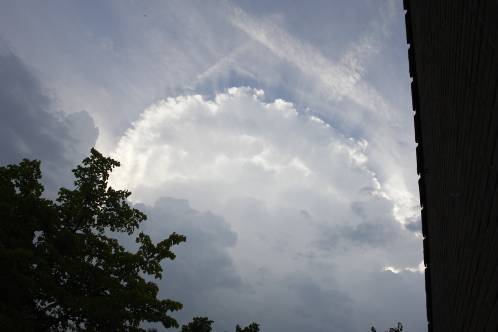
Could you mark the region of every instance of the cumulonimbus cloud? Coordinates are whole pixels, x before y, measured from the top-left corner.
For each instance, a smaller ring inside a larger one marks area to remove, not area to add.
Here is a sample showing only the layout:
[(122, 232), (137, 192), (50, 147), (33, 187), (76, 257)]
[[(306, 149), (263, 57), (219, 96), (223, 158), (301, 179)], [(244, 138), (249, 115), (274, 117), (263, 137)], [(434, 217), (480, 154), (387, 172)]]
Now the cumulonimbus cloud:
[[(297, 110), (292, 103), (282, 100), (265, 101), (264, 91), (239, 86), (217, 94), (211, 100), (198, 95), (184, 95), (160, 101), (149, 107), (123, 136), (112, 156), (123, 163), (111, 178), (112, 186), (129, 188), (133, 193), (131, 200), (151, 205), (162, 196), (188, 199), (192, 209), (211, 212), (223, 218), (237, 236), (237, 242), (225, 248), (233, 259), (233, 269), (242, 277), (240, 293), (250, 301), (260, 301), (273, 292), (287, 292), (285, 288), (275, 287), (294, 275), (313, 281), (313, 285), (324, 292), (336, 293), (341, 283), (340, 293), (355, 303), (359, 300), (353, 285), (361, 280), (368, 280), (370, 272), (381, 273), (384, 266), (413, 266), (419, 263), (418, 240), (402, 228), (393, 215), (393, 203), (387, 197), (374, 173), (368, 167), (368, 142), (345, 136), (319, 118)], [(329, 275), (331, 279), (315, 280), (315, 275)], [(237, 302), (237, 297), (231, 292), (227, 299)], [(360, 297), (369, 298), (368, 291)]]
[[(355, 227), (366, 222), (391, 226), (393, 220), (393, 204), (387, 198), (373, 172), (368, 169), (366, 153), (368, 142), (344, 136), (319, 118), (298, 112), (292, 104), (282, 100), (264, 101), (264, 91), (248, 88), (231, 88), (209, 100), (197, 95), (180, 96), (157, 102), (146, 110), (121, 139), (113, 155), (123, 166), (112, 176), (112, 184), (128, 188), (133, 192), (132, 200), (152, 204), (160, 196), (187, 198), (195, 209), (212, 211), (223, 216), (240, 236), (236, 252), (241, 255), (240, 260), (249, 264), (254, 260), (247, 254), (253, 250), (262, 251), (278, 245), (282, 250), (273, 251), (272, 255), (283, 255), (278, 260), (282, 265), (281, 273), (286, 273), (291, 264), (289, 252), (303, 252), (322, 233), (316, 225), (344, 225)], [(368, 221), (352, 211), (358, 202), (366, 202)], [(381, 245), (382, 239), (376, 239), (376, 244)]]
[[(220, 190), (210, 193), (210, 197), (219, 196), (208, 208), (219, 207), (231, 198), (242, 197), (264, 198), (266, 203), (280, 204), (288, 191), (294, 188), (306, 187), (333, 197), (361, 195), (363, 188), (370, 188), (371, 192), (378, 192), (380, 187), (373, 173), (366, 168), (367, 157), (364, 153), (368, 146), (368, 142), (344, 136), (317, 117), (299, 113), (291, 103), (278, 99), (271, 102), (264, 102), (264, 91), (248, 88), (232, 88), (223, 93), (217, 94), (213, 100), (207, 100), (199, 95), (181, 96), (157, 102), (143, 113), (140, 118), (122, 137), (114, 154), (124, 164), (113, 177), (114, 183), (126, 185), (134, 191), (134, 199), (150, 203), (157, 195), (157, 190), (166, 190), (182, 192), (182, 188), (201, 187), (215, 184)], [(192, 202), (203, 205), (195, 200), (195, 194)]]

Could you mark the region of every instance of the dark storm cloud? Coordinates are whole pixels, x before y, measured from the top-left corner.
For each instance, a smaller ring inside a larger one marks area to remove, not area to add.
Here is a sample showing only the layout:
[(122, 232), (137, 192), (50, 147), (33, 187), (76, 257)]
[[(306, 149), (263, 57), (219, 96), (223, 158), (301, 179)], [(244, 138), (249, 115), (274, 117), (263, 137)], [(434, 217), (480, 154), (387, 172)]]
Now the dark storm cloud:
[[(324, 285), (304, 273), (299, 273), (275, 280), (266, 269), (259, 269), (260, 282), (248, 285), (236, 267), (230, 252), (237, 242), (237, 236), (223, 218), (208, 212), (201, 212), (192, 208), (187, 200), (162, 197), (152, 207), (140, 204), (136, 206), (149, 216), (142, 229), (157, 242), (173, 232), (187, 235), (187, 242), (174, 248), (177, 257), (174, 261), (166, 263), (163, 279), (157, 281), (160, 287), (161, 297), (177, 300), (184, 304), (184, 308), (172, 315), (181, 323), (185, 323), (195, 316), (207, 316), (214, 320), (216, 331), (231, 331), (237, 323), (247, 324), (254, 320), (260, 323), (265, 331), (312, 332), (350, 332), (368, 330), (371, 324), (383, 329), (392, 326), (399, 320), (415, 332), (422, 329), (425, 323), (414, 319), (413, 313), (417, 313), (416, 318), (424, 314), (424, 295), (412, 287), (423, 285), (423, 274), (405, 271), (395, 274), (388, 271), (372, 271), (367, 274), (353, 277), (359, 280), (363, 300), (359, 303), (355, 300), (358, 296), (340, 287), (333, 278)], [(348, 243), (355, 241), (369, 244), (382, 242), (365, 234), (385, 232), (385, 228), (361, 224), (356, 227), (342, 228), (338, 236), (343, 242), (349, 233)], [(382, 311), (388, 311), (390, 315), (382, 315)], [(398, 304), (401, 298), (403, 305)], [(125, 246), (132, 246), (131, 242)]]
[[(425, 292), (417, 291), (424, 286), (424, 274), (417, 272), (403, 271), (399, 273), (395, 273), (388, 271), (377, 271), (369, 274), (367, 279), (362, 282), (364, 287), (368, 289), (371, 297), (368, 302), (364, 304), (361, 320), (364, 326), (375, 325), (378, 331), (383, 331), (394, 325), (398, 322), (402, 322), (406, 331), (427, 331), (427, 325), (425, 311)], [(364, 330), (369, 331), (366, 327)]]
[(166, 237), (173, 232), (181, 233), (187, 237), (187, 242), (173, 248), (177, 256), (173, 262), (166, 262), (164, 279), (158, 282), (161, 292), (161, 296), (178, 300), (184, 304), (184, 309), (174, 315), (181, 321), (184, 322), (197, 315), (208, 316), (215, 319), (219, 317), (215, 313), (224, 305), (218, 302), (217, 291), (240, 290), (243, 286), (242, 279), (236, 270), (228, 249), (236, 244), (237, 237), (228, 224), (223, 218), (208, 212), (200, 212), (191, 208), (187, 200), (163, 197), (158, 200), (153, 207), (142, 205), (136, 206), (147, 214), (148, 218), (144, 225), (144, 231), (149, 234), (153, 240), (158, 241)]
[(386, 243), (388, 240), (394, 233), (392, 229), (383, 224), (366, 223), (361, 223), (355, 226), (344, 226), (341, 232), (342, 237), (347, 239), (354, 243), (370, 245), (371, 246), (380, 246)]
[(412, 232), (417, 233), (421, 233), (422, 231), (422, 225), (420, 216), (418, 216), (418, 217), (410, 219), (405, 225), (406, 229), (407, 229)]
[(0, 45), (0, 164), (16, 163), (24, 158), (41, 160), (45, 184), (49, 193), (54, 191), (58, 185), (70, 185), (70, 171), (89, 151), (90, 147), (94, 145), (98, 134), (97, 130), (90, 115), (86, 112), (80, 112), (67, 115), (54, 110), (54, 103), (23, 61), (6, 47)]
[(228, 223), (221, 217), (208, 212), (200, 212), (191, 208), (187, 200), (163, 197), (158, 200), (153, 207), (145, 209), (150, 220), (145, 226), (150, 235), (158, 238), (172, 232), (176, 232), (187, 236), (187, 243), (178, 247), (178, 256), (168, 273), (170, 278), (177, 278), (175, 285), (184, 284), (182, 288), (187, 291), (196, 293), (207, 289), (211, 290), (221, 287), (237, 287), (241, 286), (241, 280), (234, 269), (232, 260), (227, 253), (227, 248), (234, 246), (237, 240), (237, 236), (231, 229)]
[(382, 247), (388, 244), (388, 240), (397, 234), (391, 227), (378, 223), (363, 222), (356, 225), (323, 226), (320, 238), (315, 243), (319, 249), (326, 250), (330, 250), (339, 247), (346, 249), (352, 245), (357, 246)]
[(391, 203), (382, 198), (377, 198), (370, 201), (357, 201), (351, 203), (351, 210), (353, 213), (351, 220), (346, 223), (338, 225), (330, 224), (319, 224), (318, 226), (321, 230), (319, 239), (315, 243), (317, 247), (323, 250), (328, 250), (340, 247), (346, 249), (351, 246), (385, 247), (398, 236), (401, 230), (400, 224), (396, 222), (391, 212)]
[[(347, 294), (337, 289), (325, 289), (310, 279), (305, 277), (299, 277), (288, 281), (287, 286), (291, 289), (297, 298), (293, 299), (294, 307), (292, 311), (296, 318), (289, 320), (289, 330), (294, 331), (306, 331), (313, 332), (328, 331), (332, 332), (339, 331), (343, 332), (354, 331), (353, 310), (353, 302)], [(299, 330), (291, 325), (299, 324), (303, 326)]]
[[(187, 200), (162, 197), (151, 207), (140, 204), (136, 206), (149, 216), (143, 228), (156, 242), (174, 232), (187, 235), (187, 242), (175, 247), (176, 259), (164, 265), (165, 270), (164, 279), (158, 281), (162, 297), (178, 300), (184, 304), (184, 308), (173, 315), (181, 322), (186, 322), (194, 316), (207, 316), (215, 321), (215, 331), (233, 330), (236, 323), (246, 324), (256, 320), (268, 331), (308, 331), (312, 332), (329, 331), (354, 331), (351, 316), (353, 309), (353, 302), (346, 293), (334, 288), (325, 289), (309, 277), (298, 275), (285, 278), (277, 282), (265, 277), (268, 272), (263, 269), (260, 272), (261, 282), (254, 285), (247, 284), (235, 267), (229, 251), (236, 244), (237, 236), (223, 218), (208, 212), (200, 212), (191, 208)], [(254, 287), (266, 289), (262, 293)], [(270, 311), (263, 309), (269, 307), (275, 308)]]

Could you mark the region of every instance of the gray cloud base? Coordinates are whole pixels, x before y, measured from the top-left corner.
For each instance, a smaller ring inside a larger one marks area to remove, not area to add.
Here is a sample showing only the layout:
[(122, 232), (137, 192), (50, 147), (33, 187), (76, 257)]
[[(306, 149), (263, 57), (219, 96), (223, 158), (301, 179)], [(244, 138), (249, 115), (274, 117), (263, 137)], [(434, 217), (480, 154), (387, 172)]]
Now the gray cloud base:
[(98, 132), (89, 114), (84, 111), (68, 115), (54, 110), (54, 103), (42, 86), (22, 60), (4, 46), (0, 46), (0, 160), (0, 164), (16, 163), (24, 158), (41, 160), (45, 186), (48, 194), (53, 196), (59, 186), (70, 186), (72, 182), (70, 170), (85, 156), (89, 153), (90, 148), (95, 144)]

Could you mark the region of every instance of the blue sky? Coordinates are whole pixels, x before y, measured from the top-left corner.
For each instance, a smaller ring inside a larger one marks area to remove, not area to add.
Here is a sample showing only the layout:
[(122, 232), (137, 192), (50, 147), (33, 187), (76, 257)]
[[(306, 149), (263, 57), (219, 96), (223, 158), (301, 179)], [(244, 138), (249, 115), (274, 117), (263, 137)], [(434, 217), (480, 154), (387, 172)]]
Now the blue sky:
[(166, 278), (160, 282), (162, 295), (182, 301), (186, 308), (176, 316), (182, 323), (195, 315), (209, 315), (218, 331), (232, 330), (236, 323), (260, 322), (264, 331), (367, 331), (372, 324), (381, 329), (402, 320), (409, 331), (425, 331), (425, 302), (415, 152), (403, 10), (400, 1), (284, 1), (4, 1), (0, 6), (0, 109), (2, 113), (1, 163), (15, 162), (24, 156), (43, 160), (48, 194), (70, 183), (69, 171), (93, 146), (123, 162), (111, 179), (113, 186), (129, 188), (134, 194), (130, 198), (151, 216), (145, 228), (158, 239), (173, 231), (183, 232), (190, 240), (177, 250), (179, 259), (167, 266)]

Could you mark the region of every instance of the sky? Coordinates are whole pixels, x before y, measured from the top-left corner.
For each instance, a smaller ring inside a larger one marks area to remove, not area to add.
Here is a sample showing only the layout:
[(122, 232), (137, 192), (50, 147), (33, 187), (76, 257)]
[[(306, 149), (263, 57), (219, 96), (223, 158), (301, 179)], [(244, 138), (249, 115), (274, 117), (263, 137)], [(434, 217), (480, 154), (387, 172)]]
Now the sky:
[(130, 200), (150, 217), (142, 228), (158, 241), (175, 231), (187, 235), (187, 242), (175, 248), (177, 260), (164, 263), (165, 277), (158, 282), (161, 296), (182, 302), (185, 309), (173, 315), (183, 324), (195, 316), (207, 316), (215, 321), (214, 331), (232, 331), (236, 324), (260, 323), (263, 331), (354, 332), (386, 329), (401, 320), (409, 332), (426, 331), (424, 273), (414, 138), (403, 9), (400, 0), (226, 1), (92, 1), (54, 0), (49, 2), (17, 0), (0, 2), (0, 164), (16, 163), (24, 158), (41, 159), (47, 196), (54, 196), (60, 186), (71, 186), (71, 169), (88, 154), (92, 146), (122, 162), (111, 178), (111, 186), (132, 190)]

